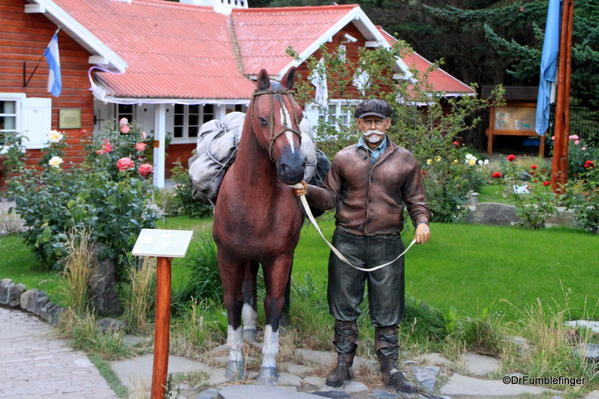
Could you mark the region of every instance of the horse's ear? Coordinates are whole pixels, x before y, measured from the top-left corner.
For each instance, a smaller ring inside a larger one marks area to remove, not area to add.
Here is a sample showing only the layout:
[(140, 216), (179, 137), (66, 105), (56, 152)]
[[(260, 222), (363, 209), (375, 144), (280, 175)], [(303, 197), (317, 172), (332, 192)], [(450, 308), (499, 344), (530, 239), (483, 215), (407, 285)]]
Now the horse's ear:
[(262, 68), (258, 75), (258, 80), (257, 87), (259, 91), (263, 91), (269, 89), (270, 87), (270, 79), (268, 74), (266, 70)]
[(281, 85), (289, 90), (291, 90), (293, 87), (295, 75), (297, 68), (295, 67), (291, 67), (283, 77), (281, 80)]

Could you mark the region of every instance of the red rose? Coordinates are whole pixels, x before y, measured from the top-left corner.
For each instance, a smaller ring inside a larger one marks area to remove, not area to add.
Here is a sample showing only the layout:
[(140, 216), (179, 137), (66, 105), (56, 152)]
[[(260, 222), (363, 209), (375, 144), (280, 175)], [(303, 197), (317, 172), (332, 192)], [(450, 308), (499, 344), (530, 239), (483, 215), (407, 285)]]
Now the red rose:
[(501, 178), (502, 176), (501, 172), (495, 171), (497, 172), (493, 172), (492, 175), (493, 178)]
[(122, 157), (124, 158), (121, 158), (117, 161), (116, 166), (119, 170), (120, 171), (125, 171), (131, 169), (135, 167), (134, 161), (127, 157)]
[(543, 184), (544, 186), (548, 186), (552, 183), (549, 181), (544, 181)]
[(511, 154), (507, 156), (506, 159), (510, 162), (514, 161), (516, 159), (515, 155)]
[(149, 174), (153, 173), (153, 168), (151, 164), (146, 163), (139, 166), (138, 171), (139, 174), (144, 177), (149, 175)]
[(595, 166), (593, 161), (589, 160), (588, 160), (584, 163), (583, 167), (587, 169), (590, 168), (594, 168), (594, 166)]
[(533, 164), (529, 167), (531, 167), (531, 169), (536, 169), (539, 167), (535, 164)]

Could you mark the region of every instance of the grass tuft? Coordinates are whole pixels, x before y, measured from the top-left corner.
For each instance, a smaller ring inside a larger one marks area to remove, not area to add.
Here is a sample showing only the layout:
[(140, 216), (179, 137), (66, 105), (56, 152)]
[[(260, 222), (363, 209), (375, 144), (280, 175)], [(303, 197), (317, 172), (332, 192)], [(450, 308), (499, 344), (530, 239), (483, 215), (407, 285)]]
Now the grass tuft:
[(67, 249), (68, 253), (65, 264), (64, 275), (65, 280), (64, 293), (67, 303), (77, 315), (83, 315), (88, 312), (88, 300), (87, 293), (88, 281), (91, 271), (91, 262), (93, 262), (93, 250), (90, 242), (91, 232), (84, 230), (79, 231), (73, 231), (68, 234), (67, 243)]
[(154, 301), (156, 262), (156, 258), (150, 257), (144, 257), (140, 268), (132, 267), (129, 272), (129, 276), (130, 284), (125, 287), (124, 313), (123, 317), (133, 332), (141, 334), (145, 334), (149, 333), (151, 329), (150, 322), (150, 314)]

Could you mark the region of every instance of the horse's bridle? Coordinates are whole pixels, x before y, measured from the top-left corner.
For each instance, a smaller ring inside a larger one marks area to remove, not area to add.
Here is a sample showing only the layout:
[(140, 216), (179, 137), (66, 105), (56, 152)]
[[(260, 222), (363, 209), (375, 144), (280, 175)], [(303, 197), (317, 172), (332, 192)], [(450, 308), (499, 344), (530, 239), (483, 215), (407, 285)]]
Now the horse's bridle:
[[(275, 122), (274, 107), (274, 95), (285, 95), (293, 103), (292, 98), (293, 92), (289, 90), (264, 90), (254, 92), (253, 99), (262, 95), (271, 95), (270, 99), (269, 128), (269, 144), (268, 151), (269, 157), (272, 162), (275, 162), (272, 156), (273, 149), (276, 139), (286, 132), (290, 132), (296, 135), (301, 139), (301, 132), (292, 128), (287, 127), (286, 113), (282, 113), (284, 118), (283, 125), (283, 129), (279, 132), (275, 134), (274, 126)], [(294, 115), (296, 124), (297, 126), (302, 121), (298, 120), (296, 115)], [(255, 102), (252, 100), (252, 108), (255, 107)], [(255, 110), (253, 109), (251, 114), (256, 115)]]

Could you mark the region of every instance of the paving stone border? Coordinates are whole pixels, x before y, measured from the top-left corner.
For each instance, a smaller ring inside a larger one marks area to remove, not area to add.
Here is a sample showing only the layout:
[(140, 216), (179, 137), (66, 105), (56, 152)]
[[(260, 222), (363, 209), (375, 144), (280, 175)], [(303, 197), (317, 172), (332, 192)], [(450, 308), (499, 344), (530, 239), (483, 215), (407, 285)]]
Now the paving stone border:
[(33, 289), (27, 290), (25, 285), (13, 282), (11, 279), (2, 279), (0, 282), (0, 305), (4, 305), (12, 308), (24, 310), (37, 316), (41, 319), (53, 325), (57, 323), (65, 308), (51, 302), (46, 292), (42, 290)]

